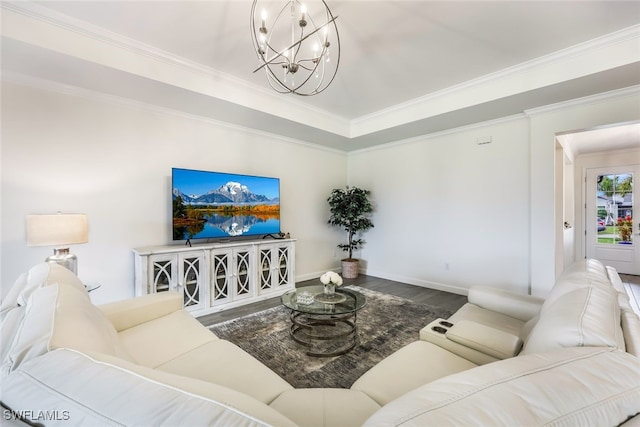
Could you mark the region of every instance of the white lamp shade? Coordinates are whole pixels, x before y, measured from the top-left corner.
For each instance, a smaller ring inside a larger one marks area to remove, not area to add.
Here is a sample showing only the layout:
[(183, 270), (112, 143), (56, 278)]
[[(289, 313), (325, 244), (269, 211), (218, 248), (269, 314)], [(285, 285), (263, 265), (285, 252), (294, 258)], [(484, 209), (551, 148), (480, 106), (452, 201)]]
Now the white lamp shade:
[(27, 215), (27, 246), (57, 246), (73, 244), (88, 243), (88, 223), (86, 214), (46, 214), (42, 215)]

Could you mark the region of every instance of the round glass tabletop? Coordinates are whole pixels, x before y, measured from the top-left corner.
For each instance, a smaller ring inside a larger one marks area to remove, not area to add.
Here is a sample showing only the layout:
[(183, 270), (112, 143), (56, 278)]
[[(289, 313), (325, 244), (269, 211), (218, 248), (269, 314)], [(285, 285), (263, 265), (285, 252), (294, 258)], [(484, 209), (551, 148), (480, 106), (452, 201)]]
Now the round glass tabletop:
[(281, 298), (283, 305), (297, 312), (309, 314), (328, 315), (332, 315), (352, 313), (358, 311), (366, 305), (366, 297), (359, 292), (349, 289), (336, 288), (336, 293), (344, 297), (344, 300), (334, 303), (328, 303), (316, 301), (315, 297), (324, 294), (324, 286), (307, 286), (295, 289), (283, 294)]

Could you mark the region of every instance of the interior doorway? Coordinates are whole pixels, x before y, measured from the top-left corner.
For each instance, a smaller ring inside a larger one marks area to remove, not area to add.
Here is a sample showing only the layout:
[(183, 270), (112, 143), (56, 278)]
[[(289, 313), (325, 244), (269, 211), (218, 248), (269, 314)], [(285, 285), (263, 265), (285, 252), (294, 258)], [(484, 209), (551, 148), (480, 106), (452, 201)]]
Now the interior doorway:
[[(575, 247), (575, 259), (594, 258), (614, 267), (621, 273), (640, 275), (640, 226), (637, 218), (640, 213), (634, 206), (638, 200), (638, 179), (640, 179), (640, 121), (616, 124), (590, 129), (565, 132), (556, 135), (558, 144), (562, 149), (556, 153), (562, 153), (572, 166), (568, 172), (574, 174), (573, 189), (564, 188), (565, 193), (572, 194), (575, 199), (575, 218), (569, 225), (575, 225)], [(556, 193), (557, 227), (559, 231), (568, 224), (558, 208), (567, 202), (566, 198), (559, 198)], [(567, 179), (556, 172), (556, 192), (562, 187), (558, 181)], [(556, 258), (561, 259), (563, 254), (557, 253)], [(562, 235), (558, 231), (557, 238)], [(557, 269), (558, 274), (563, 269)], [(557, 252), (560, 245), (556, 245)]]

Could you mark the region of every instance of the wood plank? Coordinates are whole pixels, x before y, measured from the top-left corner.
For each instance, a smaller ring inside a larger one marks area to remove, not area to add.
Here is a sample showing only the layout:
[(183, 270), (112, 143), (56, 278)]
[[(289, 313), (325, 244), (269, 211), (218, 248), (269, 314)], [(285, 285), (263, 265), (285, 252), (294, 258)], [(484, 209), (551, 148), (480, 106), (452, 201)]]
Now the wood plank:
[[(357, 279), (345, 279), (344, 285), (353, 285), (393, 295), (411, 300), (417, 303), (435, 306), (451, 311), (455, 311), (468, 301), (466, 296), (455, 294), (433, 289), (416, 286), (390, 280), (360, 274)], [(269, 299), (240, 307), (202, 316), (197, 319), (207, 326), (251, 314), (281, 305), (279, 297)], [(640, 316), (640, 276), (621, 274), (621, 278), (629, 294), (631, 303), (635, 310)], [(296, 288), (320, 284), (318, 278), (296, 283)]]
[[(454, 312), (467, 302), (466, 296), (430, 289), (366, 275), (359, 275), (357, 279), (344, 279), (344, 286), (353, 285), (411, 300), (418, 303), (439, 307), (446, 310)], [(266, 300), (227, 310), (202, 316), (197, 318), (201, 323), (207, 326), (252, 314), (264, 310), (281, 305), (280, 296)], [(318, 278), (296, 283), (297, 288), (319, 284)]]

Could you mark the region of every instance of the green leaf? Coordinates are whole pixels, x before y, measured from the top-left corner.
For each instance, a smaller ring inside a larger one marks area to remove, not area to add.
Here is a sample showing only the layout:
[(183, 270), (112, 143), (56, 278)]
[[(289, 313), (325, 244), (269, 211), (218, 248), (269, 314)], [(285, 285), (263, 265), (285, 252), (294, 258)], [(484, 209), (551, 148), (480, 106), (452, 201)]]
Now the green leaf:
[(334, 189), (327, 200), (330, 208), (330, 217), (328, 221), (330, 225), (344, 229), (348, 234), (348, 243), (337, 245), (343, 250), (348, 252), (351, 259), (353, 250), (357, 249), (365, 242), (361, 239), (354, 239), (355, 234), (366, 230), (374, 226), (370, 219), (367, 217), (373, 210), (369, 197), (370, 191), (354, 187), (346, 187), (346, 189)]

